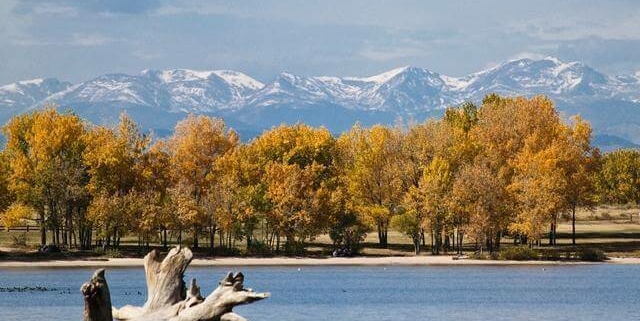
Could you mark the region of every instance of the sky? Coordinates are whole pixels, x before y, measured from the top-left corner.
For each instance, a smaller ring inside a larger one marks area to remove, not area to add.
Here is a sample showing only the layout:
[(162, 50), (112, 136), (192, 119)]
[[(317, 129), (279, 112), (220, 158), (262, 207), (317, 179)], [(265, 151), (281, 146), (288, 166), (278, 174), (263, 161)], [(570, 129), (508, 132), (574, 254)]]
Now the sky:
[(632, 74), (640, 71), (640, 1), (628, 0), (555, 0), (519, 1), (507, 0), (461, 1), (394, 0), (390, 1), (349, 0), (191, 0), (177, 1), (155, 0), (0, 0), (0, 84), (35, 78), (52, 77), (76, 83), (107, 73), (137, 74), (144, 69), (186, 68), (200, 70), (228, 69), (241, 71), (263, 82), (268, 82), (284, 71), (305, 76), (366, 76), (407, 65), (425, 68), (450, 76), (462, 76), (488, 68), (508, 59), (553, 56), (565, 61), (580, 60), (606, 74)]

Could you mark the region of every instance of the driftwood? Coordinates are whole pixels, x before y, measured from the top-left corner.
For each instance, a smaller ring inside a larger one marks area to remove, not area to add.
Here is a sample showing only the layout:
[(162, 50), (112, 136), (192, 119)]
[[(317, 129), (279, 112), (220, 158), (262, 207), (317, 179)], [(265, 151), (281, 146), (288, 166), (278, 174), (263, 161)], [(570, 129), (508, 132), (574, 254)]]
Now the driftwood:
[(95, 271), (90, 280), (81, 287), (81, 292), (84, 296), (84, 312), (83, 321), (112, 321), (112, 308), (110, 298), (110, 294), (105, 277), (105, 269), (100, 269)]
[(269, 293), (258, 293), (243, 287), (244, 275), (239, 272), (235, 274), (230, 273), (220, 281), (218, 287), (205, 298), (201, 294), (195, 279), (192, 279), (187, 291), (183, 279), (184, 273), (193, 256), (191, 251), (187, 248), (176, 247), (170, 251), (164, 260), (160, 260), (158, 253), (154, 250), (145, 256), (144, 263), (147, 286), (147, 300), (142, 307), (125, 306), (119, 309), (112, 308), (108, 288), (104, 274), (104, 268), (96, 271), (90, 281), (84, 284), (81, 289), (85, 297), (84, 321), (103, 321), (120, 320), (143, 321), (215, 321), (213, 320), (240, 321), (246, 319), (232, 312), (234, 306), (245, 304), (269, 297)]

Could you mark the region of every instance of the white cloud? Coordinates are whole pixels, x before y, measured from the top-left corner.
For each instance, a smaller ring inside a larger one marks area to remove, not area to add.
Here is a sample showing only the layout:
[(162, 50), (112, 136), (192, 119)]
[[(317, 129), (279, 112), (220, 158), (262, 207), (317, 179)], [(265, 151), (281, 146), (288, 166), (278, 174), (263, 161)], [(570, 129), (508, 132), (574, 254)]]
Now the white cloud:
[(360, 50), (359, 55), (364, 58), (376, 61), (386, 61), (399, 59), (424, 55), (425, 53), (424, 51), (416, 48), (379, 48), (375, 49), (371, 48)]
[(74, 17), (78, 15), (78, 12), (76, 8), (70, 6), (60, 5), (49, 3), (43, 3), (36, 5), (33, 9), (33, 13), (40, 15), (52, 15), (68, 17)]
[(152, 60), (160, 58), (163, 55), (158, 52), (154, 52), (145, 50), (136, 50), (132, 52), (132, 55), (140, 59), (145, 60)]
[(93, 33), (95, 34), (87, 34), (73, 33), (71, 41), (68, 43), (72, 45), (83, 46), (99, 46), (104, 45), (115, 42), (116, 40), (101, 34)]
[(640, 18), (640, 9), (628, 8), (624, 12), (609, 11), (604, 8), (599, 8), (603, 12), (599, 14), (592, 13), (585, 9), (580, 13), (568, 14), (564, 11), (561, 16), (553, 15), (529, 18), (521, 21), (516, 20), (509, 22), (509, 28), (546, 41), (567, 41), (593, 37), (605, 39), (634, 40), (640, 39)]

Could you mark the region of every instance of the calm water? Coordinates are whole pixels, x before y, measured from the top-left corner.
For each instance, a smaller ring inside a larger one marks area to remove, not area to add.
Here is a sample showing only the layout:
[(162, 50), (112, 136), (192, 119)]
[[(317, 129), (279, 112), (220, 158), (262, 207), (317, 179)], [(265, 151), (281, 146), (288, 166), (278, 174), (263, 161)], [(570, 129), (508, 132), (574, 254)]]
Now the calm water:
[[(350, 320), (559, 320), (640, 320), (640, 265), (589, 265), (585, 266), (510, 267), (500, 266), (459, 267), (398, 267), (394, 266), (356, 267), (287, 267), (255, 267), (242, 269), (246, 276), (245, 286), (272, 292), (271, 298), (249, 305), (238, 307), (235, 311), (251, 320), (318, 320), (327, 321)], [(43, 286), (56, 291), (36, 292), (0, 292), (0, 320), (81, 320), (82, 298), (78, 289), (90, 276), (94, 269), (0, 269), (0, 287)], [(141, 305), (144, 301), (145, 286), (143, 268), (111, 268), (106, 271), (114, 305), (119, 307), (127, 303)], [(185, 280), (196, 277), (205, 295), (230, 268), (220, 267), (206, 268), (190, 267)]]

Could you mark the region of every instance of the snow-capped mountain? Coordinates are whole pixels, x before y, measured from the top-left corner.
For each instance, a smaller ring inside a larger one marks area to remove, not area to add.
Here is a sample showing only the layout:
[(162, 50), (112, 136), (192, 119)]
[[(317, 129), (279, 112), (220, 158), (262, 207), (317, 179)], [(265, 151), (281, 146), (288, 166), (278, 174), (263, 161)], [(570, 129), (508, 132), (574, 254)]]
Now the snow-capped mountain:
[(11, 112), (21, 112), (21, 109), (38, 103), (55, 93), (62, 91), (70, 87), (72, 85), (66, 82), (62, 82), (56, 79), (48, 78), (46, 79), (37, 79), (22, 81), (6, 85), (0, 87), (0, 113)]
[(46, 100), (59, 105), (98, 104), (111, 104), (116, 107), (129, 106), (145, 106), (171, 112), (193, 112), (204, 113), (226, 108), (230, 108), (247, 96), (265, 85), (240, 72), (223, 70), (209, 71), (197, 71), (185, 69), (175, 69), (159, 71), (145, 70), (138, 75), (112, 74), (102, 75), (53, 95)]
[(1, 122), (13, 115), (50, 103), (72, 109), (93, 122), (104, 123), (115, 122), (121, 112), (125, 111), (144, 126), (161, 132), (170, 131), (176, 121), (188, 113), (200, 113), (223, 117), (231, 126), (250, 136), (274, 125), (302, 121), (314, 125), (323, 125), (335, 132), (345, 130), (357, 121), (365, 125), (379, 122), (391, 123), (400, 118), (420, 121), (428, 117), (441, 115), (443, 108), (467, 101), (479, 102), (485, 95), (493, 92), (508, 96), (545, 94), (553, 98), (561, 111), (566, 116), (578, 113), (591, 121), (597, 134), (602, 134), (619, 144), (618, 138), (640, 144), (640, 71), (634, 74), (610, 76), (601, 73), (581, 62), (563, 62), (555, 58), (548, 57), (543, 59), (517, 59), (504, 62), (493, 68), (462, 77), (450, 77), (422, 68), (402, 67), (369, 77), (306, 77), (284, 72), (268, 83), (264, 84), (240, 72), (226, 70), (198, 71), (184, 69), (162, 70), (145, 70), (136, 75), (106, 74), (73, 86), (54, 79), (24, 81), (0, 87), (0, 115), (5, 115)]
[(523, 95), (530, 95), (542, 93), (549, 95), (562, 95), (577, 96), (598, 94), (606, 91), (609, 79), (604, 75), (594, 70), (581, 62), (564, 63), (554, 58), (548, 57), (540, 60), (523, 59), (508, 61), (488, 70), (480, 72), (464, 78), (464, 82), (468, 83), (464, 90), (475, 96), (482, 95), (492, 92), (509, 95), (515, 92), (519, 92)]

